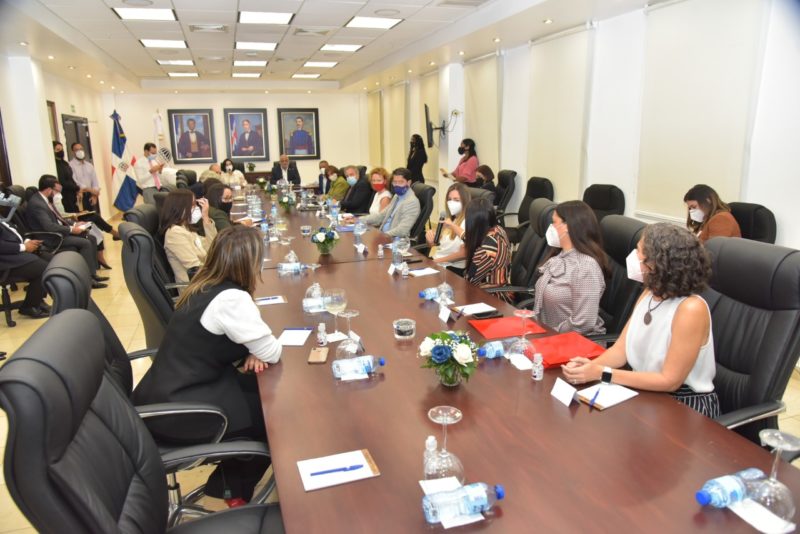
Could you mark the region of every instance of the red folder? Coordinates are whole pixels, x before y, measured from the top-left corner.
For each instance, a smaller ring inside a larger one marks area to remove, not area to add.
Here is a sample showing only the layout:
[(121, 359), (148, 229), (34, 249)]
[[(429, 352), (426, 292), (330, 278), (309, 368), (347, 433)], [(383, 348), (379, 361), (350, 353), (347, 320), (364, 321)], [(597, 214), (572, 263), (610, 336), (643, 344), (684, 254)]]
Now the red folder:
[[(497, 318), (478, 320), (469, 320), (468, 323), (476, 329), (485, 339), (490, 340), (520, 336), (522, 333), (522, 323), (519, 317), (505, 317), (501, 318)], [(525, 319), (525, 333), (532, 334), (537, 334), (544, 333), (546, 330), (530, 319)]]
[(552, 368), (568, 362), (572, 358), (580, 356), (592, 359), (597, 357), (605, 351), (603, 347), (575, 332), (564, 333), (530, 340), (534, 345), (536, 352), (542, 354), (545, 368)]

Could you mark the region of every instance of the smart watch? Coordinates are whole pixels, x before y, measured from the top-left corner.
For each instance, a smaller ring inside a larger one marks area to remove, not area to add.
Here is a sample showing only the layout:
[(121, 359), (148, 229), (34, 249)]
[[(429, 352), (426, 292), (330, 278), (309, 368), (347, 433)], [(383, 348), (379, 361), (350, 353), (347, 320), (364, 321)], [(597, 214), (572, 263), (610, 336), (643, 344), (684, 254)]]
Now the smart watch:
[(612, 379), (612, 368), (611, 368), (607, 366), (603, 368), (603, 369), (601, 377), (601, 382), (605, 384), (610, 384)]

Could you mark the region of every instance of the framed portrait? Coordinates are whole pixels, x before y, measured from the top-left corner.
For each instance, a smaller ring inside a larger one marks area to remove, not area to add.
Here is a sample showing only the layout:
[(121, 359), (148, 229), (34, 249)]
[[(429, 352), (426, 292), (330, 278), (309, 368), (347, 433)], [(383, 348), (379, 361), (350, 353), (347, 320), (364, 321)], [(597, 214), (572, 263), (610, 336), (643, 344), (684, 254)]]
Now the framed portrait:
[(235, 162), (265, 161), (269, 160), (269, 148), (266, 117), (266, 109), (224, 109), (227, 155)]
[(175, 164), (193, 164), (212, 163), (216, 161), (216, 155), (214, 139), (213, 114), (211, 109), (182, 109), (178, 110), (168, 110), (168, 116), (172, 149)]
[(288, 155), (290, 160), (311, 159), (320, 159), (319, 113), (317, 108), (279, 108), (278, 113), (278, 127), (280, 139), (280, 153)]

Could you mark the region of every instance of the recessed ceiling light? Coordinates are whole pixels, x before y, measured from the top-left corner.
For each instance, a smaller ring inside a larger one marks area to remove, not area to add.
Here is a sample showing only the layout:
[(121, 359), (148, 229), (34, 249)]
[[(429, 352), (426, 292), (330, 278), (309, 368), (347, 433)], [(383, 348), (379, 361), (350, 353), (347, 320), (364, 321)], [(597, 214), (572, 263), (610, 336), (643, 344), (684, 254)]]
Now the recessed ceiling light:
[(125, 92), (126, 91), (122, 90), (121, 89), (120, 94), (124, 94)]
[(403, 20), (402, 19), (396, 18), (370, 17), (354, 16), (346, 25), (346, 27), (351, 28), (383, 29), (385, 30), (393, 27)]
[(152, 39), (141, 39), (140, 41), (144, 47), (151, 48), (187, 48), (185, 41), (181, 40), (174, 40)]
[(189, 24), (189, 30), (194, 33), (225, 33), (228, 31), (228, 27), (223, 24)]
[(266, 90), (265, 89), (264, 94), (269, 94), (269, 92), (270, 91)]
[(234, 60), (234, 67), (265, 67), (267, 64), (267, 60)]
[(176, 90), (175, 89), (174, 94), (178, 94), (178, 90)]
[(112, 85), (111, 88), (113, 91), (115, 88), (115, 86)]
[(497, 43), (501, 42), (501, 39), (499, 37), (495, 37), (493, 40), (493, 42)]
[(53, 60), (55, 59), (53, 55), (49, 55), (47, 56), (48, 60)]
[(351, 44), (325, 44), (321, 49), (321, 51), (346, 52), (354, 52), (360, 49), (363, 45)]
[(67, 66), (68, 70), (74, 70), (77, 68), (74, 66), (71, 65)]
[(152, 8), (116, 8), (111, 8), (121, 20), (127, 20), (164, 21), (175, 21), (176, 19), (175, 15), (172, 9)]
[(93, 78), (92, 77), (92, 75), (90, 74), (86, 74), (86, 78), (89, 79)]
[(552, 20), (548, 18), (548, 19), (543, 20), (543, 23), (546, 24), (552, 24), (553, 22)]
[(99, 84), (104, 85), (105, 83), (102, 79), (101, 81), (100, 79)]
[(334, 61), (308, 61), (304, 63), (304, 67), (315, 68), (332, 68), (338, 64)]
[(408, 69), (407, 73), (411, 74), (413, 72), (412, 69)]
[(367, 89), (366, 85), (365, 87), (362, 88), (365, 92)]
[(236, 41), (236, 49), (243, 50), (255, 50), (270, 51), (274, 51), (278, 43), (270, 42), (254, 42)]
[(192, 72), (168, 72), (169, 77), (198, 77), (198, 73)]
[(225, 60), (225, 57), (221, 56), (202, 56), (198, 59), (211, 62), (220, 62)]
[(301, 79), (315, 79), (320, 77), (320, 74), (297, 73), (292, 76), (292, 78)]
[(436, 64), (436, 62), (434, 61), (430, 61), (429, 64), (429, 66), (435, 66)]
[(310, 94), (313, 92), (311, 90), (307, 90), (307, 93)]
[(377, 15), (384, 17), (393, 17), (400, 14), (400, 11), (396, 9), (384, 8), (382, 9), (378, 9), (374, 11), (374, 14)]
[(259, 78), (261, 75), (261, 73), (250, 73), (238, 72), (234, 72), (231, 77), (238, 78)]
[(466, 53), (462, 50), (461, 49), (458, 53), (459, 56), (464, 56), (465, 54)]
[(379, 86), (380, 84), (379, 80), (378, 82), (377, 80), (375, 83), (376, 86)]
[(19, 45), (24, 47), (28, 46), (28, 43), (24, 41), (20, 41), (19, 44)]
[(193, 60), (157, 60), (158, 65), (181, 66), (193, 66), (194, 64)]
[(265, 24), (288, 25), (293, 17), (293, 13), (265, 12), (241, 11), (239, 14), (239, 23)]

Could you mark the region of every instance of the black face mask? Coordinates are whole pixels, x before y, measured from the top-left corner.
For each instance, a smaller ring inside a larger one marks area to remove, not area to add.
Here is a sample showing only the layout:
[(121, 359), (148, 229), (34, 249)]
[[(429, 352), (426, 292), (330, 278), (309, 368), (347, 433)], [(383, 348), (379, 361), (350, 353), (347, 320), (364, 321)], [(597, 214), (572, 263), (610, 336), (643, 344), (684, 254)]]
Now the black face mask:
[(457, 151), (459, 155), (463, 155), (465, 152), (465, 148), (460, 146)]
[(64, 157), (64, 151), (62, 150), (60, 151), (56, 151), (55, 153), (55, 157), (58, 159), (63, 159)]
[(232, 202), (224, 202), (224, 201), (220, 203), (220, 209), (226, 213), (226, 214), (230, 214), (232, 207)]

